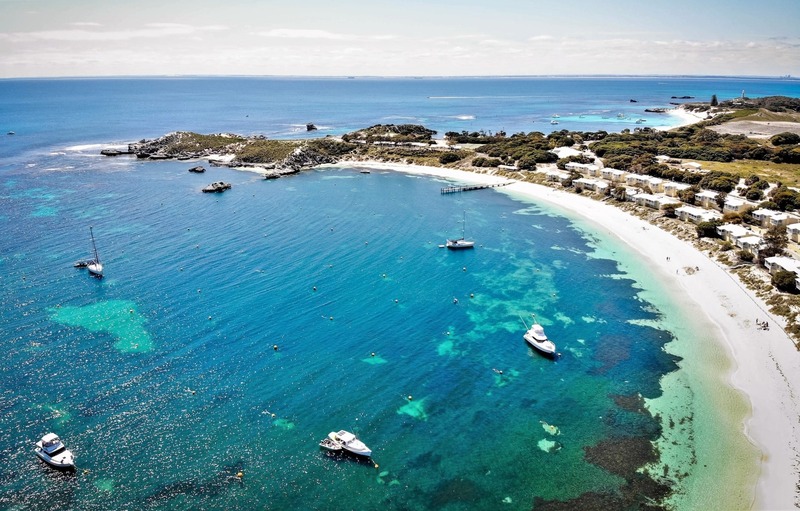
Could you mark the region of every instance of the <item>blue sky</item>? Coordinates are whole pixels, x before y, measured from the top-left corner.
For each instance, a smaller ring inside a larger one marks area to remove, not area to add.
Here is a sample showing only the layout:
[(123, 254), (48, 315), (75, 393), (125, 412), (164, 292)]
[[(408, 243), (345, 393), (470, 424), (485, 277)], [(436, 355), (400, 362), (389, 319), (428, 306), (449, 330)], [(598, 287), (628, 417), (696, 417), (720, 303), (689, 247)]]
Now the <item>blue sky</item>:
[(109, 0), (0, 0), (0, 78), (39, 76), (190, 75), (334, 75), (435, 76), (587, 74), (800, 75), (800, 0), (692, 0), (650, 1), (578, 0), (406, 1), (305, 0), (301, 2), (180, 0), (120, 2)]

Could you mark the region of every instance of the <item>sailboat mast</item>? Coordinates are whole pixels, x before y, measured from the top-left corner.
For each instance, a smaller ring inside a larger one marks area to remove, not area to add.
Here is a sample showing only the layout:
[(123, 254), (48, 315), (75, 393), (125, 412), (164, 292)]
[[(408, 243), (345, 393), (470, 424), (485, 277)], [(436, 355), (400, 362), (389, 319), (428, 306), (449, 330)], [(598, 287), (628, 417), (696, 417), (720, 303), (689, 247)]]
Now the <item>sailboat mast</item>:
[(92, 242), (94, 253), (94, 255), (95, 261), (99, 263), (99, 258), (96, 247), (95, 241), (93, 235), (93, 229), (90, 225), (90, 234)]

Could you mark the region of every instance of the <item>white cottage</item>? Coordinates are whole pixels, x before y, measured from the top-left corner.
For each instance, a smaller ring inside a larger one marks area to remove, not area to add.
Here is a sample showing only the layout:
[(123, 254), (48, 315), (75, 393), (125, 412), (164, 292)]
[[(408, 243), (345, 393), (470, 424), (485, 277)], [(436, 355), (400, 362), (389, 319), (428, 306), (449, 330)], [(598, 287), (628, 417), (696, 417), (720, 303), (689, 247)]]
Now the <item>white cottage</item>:
[(683, 206), (676, 209), (676, 214), (682, 221), (689, 222), (696, 224), (721, 219), (722, 215), (719, 212), (691, 206)]

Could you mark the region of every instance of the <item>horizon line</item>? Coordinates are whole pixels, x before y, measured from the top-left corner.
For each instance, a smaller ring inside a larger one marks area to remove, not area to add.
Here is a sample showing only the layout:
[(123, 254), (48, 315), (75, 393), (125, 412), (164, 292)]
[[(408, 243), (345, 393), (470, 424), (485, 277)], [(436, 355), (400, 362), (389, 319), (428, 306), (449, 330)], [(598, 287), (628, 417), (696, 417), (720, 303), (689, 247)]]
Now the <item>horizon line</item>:
[(730, 75), (672, 74), (553, 74), (531, 75), (363, 75), (298, 75), (288, 74), (284, 75), (270, 74), (257, 75), (237, 74), (144, 74), (142, 75), (72, 75), (34, 76), (2, 77), (1, 81), (18, 80), (78, 80), (149, 79), (238, 78), (302, 79), (461, 79), (508, 79), (531, 78), (543, 79), (556, 78), (660, 78), (664, 79), (673, 78), (698, 79), (758, 79), (787, 80), (798, 81), (800, 77), (789, 75)]

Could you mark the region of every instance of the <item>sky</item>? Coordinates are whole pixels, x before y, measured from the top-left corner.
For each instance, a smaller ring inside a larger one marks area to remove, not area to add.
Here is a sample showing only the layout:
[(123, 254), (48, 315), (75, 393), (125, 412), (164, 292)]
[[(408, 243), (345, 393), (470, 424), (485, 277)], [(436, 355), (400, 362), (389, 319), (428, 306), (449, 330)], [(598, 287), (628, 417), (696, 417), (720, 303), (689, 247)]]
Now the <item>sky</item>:
[(214, 0), (0, 0), (0, 78), (167, 75), (407, 76), (614, 75), (700, 75), (767, 76), (800, 75), (800, 0), (591, 0), (462, 0), (445, 2), (438, 0), (298, 0)]

